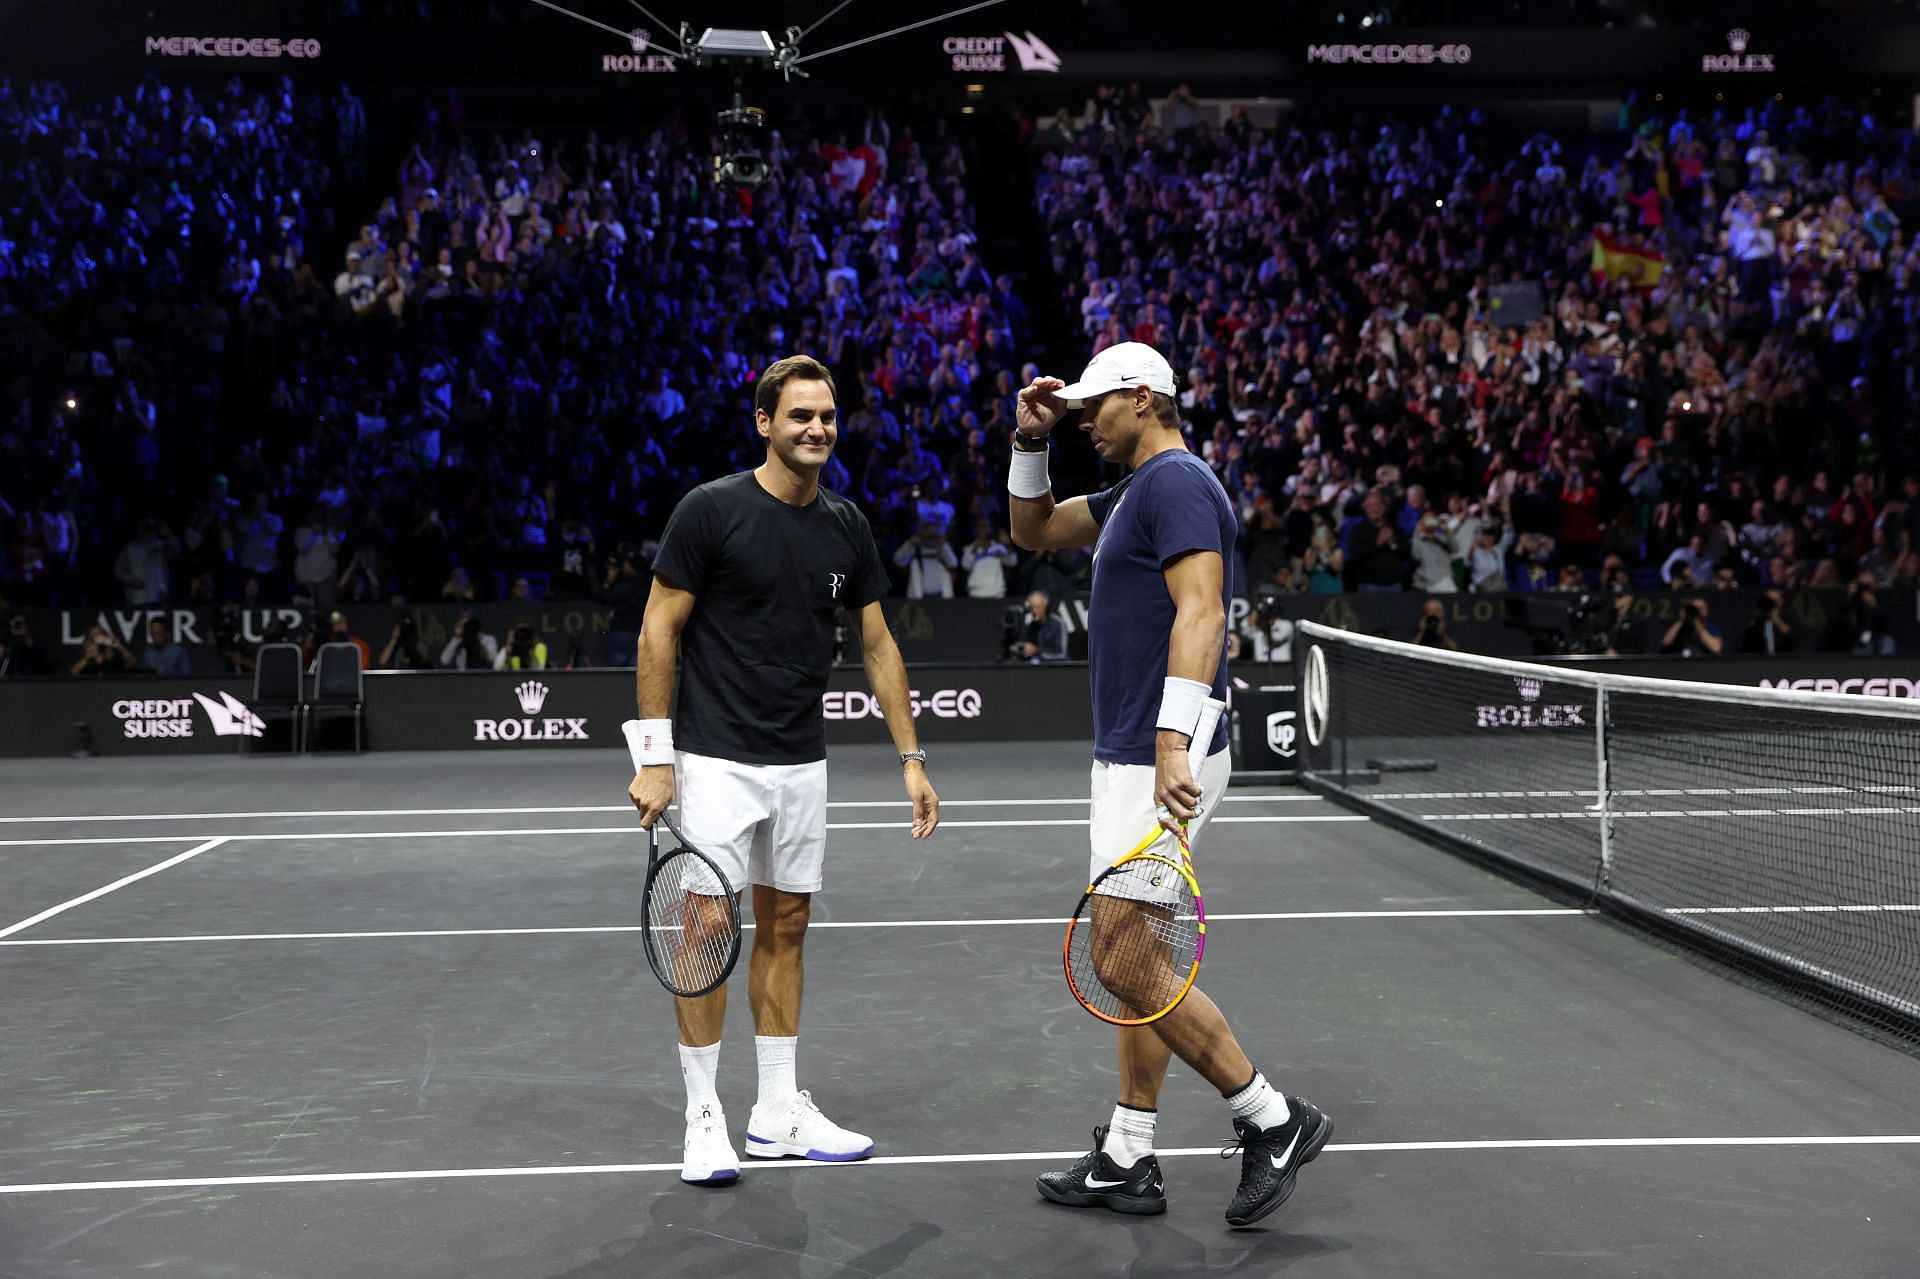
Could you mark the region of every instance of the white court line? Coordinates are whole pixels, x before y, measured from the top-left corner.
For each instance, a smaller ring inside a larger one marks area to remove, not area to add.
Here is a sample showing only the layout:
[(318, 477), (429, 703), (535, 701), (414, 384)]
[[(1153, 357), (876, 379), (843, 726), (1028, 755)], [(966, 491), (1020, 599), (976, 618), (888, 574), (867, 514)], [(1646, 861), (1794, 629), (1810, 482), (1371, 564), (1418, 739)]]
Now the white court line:
[[(230, 832), (220, 835), (205, 835), (37, 838), (0, 840), (0, 847), (159, 843), (176, 843), (194, 839), (262, 841), (453, 838), (495, 836), (561, 835), (574, 836), (610, 835), (640, 837), (643, 833), (636, 822), (615, 827), (565, 828), (479, 828), (421, 831), (253, 832)], [(1331, 814), (1220, 816), (1211, 821), (1220, 824), (1328, 824), (1372, 821), (1367, 815)], [(1021, 819), (941, 822), (941, 829), (1050, 827), (1086, 827), (1085, 818)], [(907, 821), (828, 823), (827, 830), (908, 830)]]
[[(1720, 787), (1616, 790), (1611, 794), (1628, 798), (1657, 797), (1790, 795), (1797, 794), (1911, 794), (1920, 788), (1910, 785), (1868, 785), (1855, 788), (1830, 786)], [(1368, 797), (1377, 800), (1456, 799), (1593, 798), (1599, 793), (1592, 789), (1555, 790), (1442, 791), (1387, 792), (1369, 793)]]
[(1920, 912), (1920, 904), (1908, 903), (1888, 903), (1884, 904), (1821, 905), (1730, 906), (1712, 907), (1681, 907), (1665, 908), (1662, 913), (1673, 915), (1853, 913), (1887, 913)]
[[(1625, 810), (1611, 813), (1615, 819), (1798, 817), (1838, 815), (1875, 815), (1920, 814), (1920, 805), (1901, 806), (1803, 807), (1796, 808), (1692, 809)], [(1596, 819), (1602, 815), (1597, 810), (1584, 809), (1576, 811), (1421, 814), (1421, 820), (1436, 822), (1508, 821)], [(1221, 822), (1235, 819), (1220, 817)]]
[[(665, 1163), (434, 1169), (347, 1173), (324, 1173), (0, 1184), (0, 1195), (122, 1190), (162, 1190), (186, 1188), (251, 1187), (364, 1182), (428, 1181), (680, 1172), (680, 1162)], [(1618, 1148), (1643, 1149), (1779, 1147), (1892, 1146), (1920, 1145), (1920, 1134), (1885, 1135), (1530, 1139), (1362, 1143), (1331, 1143), (1323, 1153), (1397, 1153)], [(805, 1161), (773, 1161), (749, 1164), (752, 1174), (774, 1170), (1050, 1161), (1072, 1161), (1086, 1154), (1084, 1150), (980, 1153), (876, 1157), (850, 1164), (822, 1164)], [(1157, 1150), (1159, 1158), (1218, 1156), (1219, 1146)]]
[(4, 939), (73, 908), (94, 900), (186, 861), (226, 842), (226, 836), (215, 836), (184, 852), (106, 885), (52, 907), (26, 919), (0, 930), (0, 939)]
[[(0, 824), (88, 822), (330, 818), (408, 816), (491, 815), (524, 815), (622, 813), (633, 811), (632, 804), (516, 807), (478, 807), (245, 811), (141, 814), (99, 814), (0, 816)], [(943, 799), (941, 807), (1010, 807), (1088, 805), (1087, 795), (1069, 798), (1013, 799)], [(1302, 793), (1275, 795), (1228, 795), (1221, 803), (1325, 802), (1321, 796)], [(829, 801), (828, 809), (907, 807), (910, 801), (904, 800)]]
[[(191, 942), (206, 943), (274, 941), (354, 940), (464, 937), (632, 934), (643, 931), (640, 925), (585, 926), (268, 933), (0, 940), (0, 947), (77, 946)], [(1514, 909), (1443, 909), (1209, 914), (1209, 923), (1236, 921), (1302, 921), (1443, 918), (1546, 917), (1582, 916), (1587, 912), (1571, 908), (1518, 908)], [(1065, 917), (935, 920), (813, 921), (809, 929), (938, 928), (1049, 925), (1059, 927), (1069, 922)], [(756, 925), (744, 922), (743, 929), (751, 932)]]

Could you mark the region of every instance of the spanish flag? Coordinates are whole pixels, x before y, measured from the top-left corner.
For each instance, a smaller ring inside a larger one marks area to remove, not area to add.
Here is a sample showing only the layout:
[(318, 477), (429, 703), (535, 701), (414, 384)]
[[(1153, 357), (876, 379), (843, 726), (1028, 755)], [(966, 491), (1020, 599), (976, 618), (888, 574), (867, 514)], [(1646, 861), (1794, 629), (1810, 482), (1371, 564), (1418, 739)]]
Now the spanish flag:
[(1598, 277), (1621, 283), (1643, 292), (1650, 291), (1658, 285), (1664, 270), (1664, 257), (1656, 250), (1647, 247), (1626, 245), (1601, 228), (1594, 229), (1591, 256), (1591, 270)]

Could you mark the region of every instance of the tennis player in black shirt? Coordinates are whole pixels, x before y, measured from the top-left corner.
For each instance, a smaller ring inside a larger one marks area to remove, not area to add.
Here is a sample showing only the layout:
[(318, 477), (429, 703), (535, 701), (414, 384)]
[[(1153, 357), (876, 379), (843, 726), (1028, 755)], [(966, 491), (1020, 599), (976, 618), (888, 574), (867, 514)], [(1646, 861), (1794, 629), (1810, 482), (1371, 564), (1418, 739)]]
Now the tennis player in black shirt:
[[(844, 608), (859, 624), (866, 674), (899, 753), (915, 839), (933, 834), (939, 809), (916, 738), (905, 669), (880, 605), (889, 584), (868, 524), (856, 507), (818, 485), (838, 436), (834, 386), (829, 369), (810, 357), (794, 356), (769, 366), (755, 389), (755, 421), (768, 449), (761, 467), (701, 485), (678, 504), (663, 535), (639, 642), (636, 697), (648, 750), (629, 790), (648, 828), (678, 795), (683, 833), (739, 886), (751, 883), (756, 927), (749, 968), (749, 994), (755, 1025), (760, 1094), (747, 1123), (747, 1154), (756, 1157), (847, 1161), (868, 1158), (874, 1142), (829, 1120), (796, 1084), (795, 1049), (803, 983), (802, 950), (812, 895), (823, 881), (827, 786), (822, 701), (832, 660), (836, 610)], [(688, 1122), (682, 1180), (710, 1186), (734, 1182), (741, 1173), (713, 1084), (727, 999), (725, 986), (704, 997), (676, 1001)], [(677, 656), (683, 669), (678, 714), (670, 722)]]

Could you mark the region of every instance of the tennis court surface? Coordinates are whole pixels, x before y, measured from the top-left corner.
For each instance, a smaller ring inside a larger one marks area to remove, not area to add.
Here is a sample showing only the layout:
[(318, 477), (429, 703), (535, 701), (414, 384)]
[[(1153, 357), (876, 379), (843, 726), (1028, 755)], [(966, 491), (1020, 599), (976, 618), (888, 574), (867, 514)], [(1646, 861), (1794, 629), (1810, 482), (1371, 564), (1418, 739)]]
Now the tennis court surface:
[[(816, 900), (799, 1075), (831, 1116), (876, 1138), (880, 1157), (862, 1165), (751, 1165), (738, 1188), (702, 1191), (678, 1183), (683, 1101), (670, 1000), (647, 971), (636, 928), (644, 855), (618, 752), (278, 760), (9, 763), (0, 786), (0, 1276), (490, 1276), (1527, 1275), (1912, 1275), (1920, 1247), (1920, 1060), (1302, 790), (1235, 790), (1196, 855), (1213, 920), (1202, 978), (1268, 1076), (1333, 1114), (1339, 1131), (1288, 1204), (1256, 1229), (1234, 1233), (1220, 1218), (1239, 1166), (1215, 1157), (1230, 1134), (1224, 1105), (1176, 1062), (1158, 1128), (1172, 1208), (1164, 1218), (1133, 1219), (1042, 1204), (1032, 1178), (1079, 1155), (1113, 1103), (1112, 1032), (1077, 1008), (1060, 974), (1059, 935), (1085, 877), (1085, 743), (945, 748), (936, 739), (933, 778), (945, 801), (940, 834), (916, 846), (886, 750), (835, 752), (827, 890)], [(755, 1087), (751, 1032), (743, 989), (731, 1012), (718, 1081), (738, 1143)]]

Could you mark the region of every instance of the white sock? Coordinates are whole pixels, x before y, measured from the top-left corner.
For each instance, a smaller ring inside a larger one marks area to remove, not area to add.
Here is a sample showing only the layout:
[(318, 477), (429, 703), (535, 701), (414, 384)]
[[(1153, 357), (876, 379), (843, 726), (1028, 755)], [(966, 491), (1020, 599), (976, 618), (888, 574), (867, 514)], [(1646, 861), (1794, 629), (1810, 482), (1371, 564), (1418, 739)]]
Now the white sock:
[(717, 1111), (720, 1107), (715, 1085), (720, 1044), (717, 1042), (708, 1046), (694, 1048), (680, 1043), (679, 1050), (683, 1079), (687, 1093), (687, 1117), (690, 1119), (698, 1115), (703, 1106), (710, 1106)]
[(1157, 1111), (1130, 1107), (1124, 1104), (1117, 1104), (1112, 1114), (1104, 1147), (1105, 1152), (1120, 1168), (1131, 1168), (1153, 1152)]
[(1257, 1071), (1252, 1080), (1245, 1088), (1225, 1097), (1234, 1117), (1247, 1120), (1263, 1131), (1286, 1124), (1291, 1118), (1290, 1107), (1284, 1095), (1274, 1090), (1262, 1074)]
[(765, 1105), (778, 1104), (794, 1096), (797, 1092), (795, 1060), (797, 1037), (755, 1036), (755, 1042), (759, 1075), (759, 1103)]

